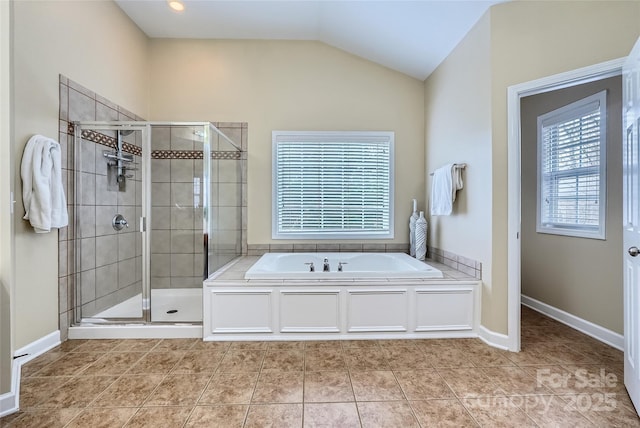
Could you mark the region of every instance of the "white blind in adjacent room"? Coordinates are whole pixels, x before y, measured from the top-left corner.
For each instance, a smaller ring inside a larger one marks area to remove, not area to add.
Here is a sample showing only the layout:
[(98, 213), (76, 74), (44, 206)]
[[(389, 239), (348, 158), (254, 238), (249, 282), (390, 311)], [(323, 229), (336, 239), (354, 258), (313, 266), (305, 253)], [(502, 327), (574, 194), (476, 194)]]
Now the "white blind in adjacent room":
[(539, 155), (538, 176), (538, 232), (553, 233), (604, 239), (605, 191), (605, 154), (606, 90), (554, 111), (538, 117), (538, 151)]
[(393, 237), (392, 216), (393, 133), (291, 133), (274, 131), (274, 238), (384, 238)]

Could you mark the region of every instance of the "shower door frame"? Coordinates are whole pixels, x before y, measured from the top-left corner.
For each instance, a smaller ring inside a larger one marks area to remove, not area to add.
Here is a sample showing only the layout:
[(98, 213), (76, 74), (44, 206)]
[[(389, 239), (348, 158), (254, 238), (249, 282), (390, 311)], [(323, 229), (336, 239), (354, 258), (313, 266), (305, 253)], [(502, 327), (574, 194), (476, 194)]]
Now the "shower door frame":
[[(81, 296), (77, 292), (81, 288), (79, 271), (81, 252), (78, 244), (81, 240), (76, 236), (74, 264), (74, 271), (77, 275), (75, 287), (76, 294), (75, 298), (74, 325), (81, 325), (85, 322), (95, 324), (105, 325), (132, 324), (175, 325), (177, 322), (152, 321), (151, 270), (151, 245), (150, 234), (152, 222), (151, 213), (152, 202), (151, 197), (151, 134), (152, 126), (203, 126), (203, 160), (202, 199), (203, 219), (202, 229), (203, 239), (204, 275), (206, 280), (208, 269), (208, 245), (209, 211), (210, 195), (209, 176), (211, 149), (211, 127), (215, 128), (211, 122), (173, 122), (141, 121), (75, 121), (74, 126), (74, 159), (81, 159), (80, 155), (82, 136), (82, 130), (110, 131), (127, 130), (140, 131), (142, 135), (141, 188), (142, 192), (141, 205), (141, 215), (137, 220), (140, 228), (142, 248), (142, 317), (100, 318), (82, 316)], [(75, 180), (74, 211), (74, 222), (76, 235), (79, 231), (80, 219), (78, 213), (79, 203), (81, 196), (78, 185), (81, 175), (74, 161)], [(180, 321), (179, 324), (203, 324), (199, 321)], [(149, 303), (145, 310), (145, 301)]]
[[(116, 317), (107, 318), (91, 316), (82, 316), (82, 295), (75, 294), (76, 308), (74, 312), (74, 324), (80, 325), (85, 322), (100, 324), (113, 324), (148, 323), (151, 318), (151, 299), (148, 275), (149, 266), (147, 262), (149, 251), (149, 244), (146, 233), (146, 224), (149, 213), (150, 189), (146, 184), (150, 175), (150, 126), (149, 122), (129, 121), (105, 121), (101, 122), (85, 121), (73, 122), (74, 128), (74, 156), (76, 160), (81, 159), (82, 130), (107, 131), (131, 130), (141, 132), (142, 147), (141, 175), (141, 217), (136, 220), (140, 227), (142, 250), (142, 263), (141, 317)], [(74, 162), (75, 179), (74, 212), (74, 222), (76, 234), (75, 262), (74, 271), (77, 275), (75, 287), (76, 293), (81, 292), (80, 271), (81, 262), (80, 239), (77, 235), (80, 229), (80, 217), (79, 212), (81, 193), (81, 171), (78, 167), (79, 163)], [(145, 309), (145, 301), (149, 302), (148, 309)]]

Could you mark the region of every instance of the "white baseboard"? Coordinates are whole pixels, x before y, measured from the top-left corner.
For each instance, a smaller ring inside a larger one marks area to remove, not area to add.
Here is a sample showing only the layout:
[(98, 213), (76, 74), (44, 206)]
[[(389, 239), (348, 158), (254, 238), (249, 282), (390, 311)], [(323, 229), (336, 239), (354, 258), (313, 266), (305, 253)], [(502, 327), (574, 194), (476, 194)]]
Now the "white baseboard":
[(19, 409), (19, 399), (21, 367), (28, 362), (51, 349), (60, 344), (60, 331), (57, 330), (23, 347), (16, 351), (13, 356), (12, 367), (11, 391), (7, 393), (0, 395), (0, 418), (15, 412)]
[(0, 417), (6, 416), (15, 412), (18, 410), (18, 406), (16, 398), (16, 393), (13, 391), (11, 391), (0, 395)]
[(60, 338), (60, 331), (57, 330), (19, 349), (14, 352), (14, 357), (17, 357), (21, 355), (25, 355), (24, 357), (16, 358), (15, 362), (20, 362), (22, 365), (29, 361), (57, 346), (61, 343)]
[(491, 346), (501, 349), (505, 350), (509, 350), (510, 341), (508, 335), (503, 334), (492, 331), (481, 325), (479, 327), (478, 336), (482, 341)]
[(566, 325), (609, 345), (619, 350), (624, 350), (624, 336), (620, 334), (581, 318), (525, 295), (521, 295), (521, 303), (525, 306), (537, 311)]

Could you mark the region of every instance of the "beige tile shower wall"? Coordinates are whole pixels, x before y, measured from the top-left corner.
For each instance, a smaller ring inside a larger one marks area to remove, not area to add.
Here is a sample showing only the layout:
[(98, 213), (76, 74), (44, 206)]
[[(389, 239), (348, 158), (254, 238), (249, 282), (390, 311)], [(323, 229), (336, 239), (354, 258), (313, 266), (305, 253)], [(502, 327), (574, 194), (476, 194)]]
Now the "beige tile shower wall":
[[(67, 186), (66, 192), (70, 221), (70, 226), (59, 231), (59, 317), (61, 336), (66, 339), (68, 327), (74, 321), (74, 311), (81, 305), (83, 316), (90, 316), (141, 291), (141, 258), (142, 250), (137, 221), (130, 221), (130, 228), (117, 232), (111, 227), (111, 220), (117, 212), (130, 220), (140, 216), (141, 186), (140, 171), (128, 181), (124, 193), (109, 189), (107, 177), (107, 163), (102, 153), (111, 148), (82, 138), (79, 150), (80, 159), (75, 159), (74, 135), (69, 123), (76, 121), (141, 120), (137, 116), (65, 77), (60, 75), (60, 120), (59, 139), (62, 149), (63, 178)], [(140, 141), (135, 140), (137, 133), (122, 137), (124, 141), (139, 147)], [(78, 218), (74, 217), (73, 203), (78, 190)], [(78, 265), (74, 261), (76, 248), (81, 248)], [(81, 181), (81, 189), (75, 189), (76, 177)], [(81, 286), (77, 294), (76, 284)]]
[(247, 254), (246, 229), (247, 225), (246, 218), (247, 203), (246, 190), (246, 184), (248, 127), (248, 123), (215, 123), (216, 127), (238, 147), (242, 149), (237, 158), (233, 147), (222, 138), (218, 138), (218, 146), (211, 149), (219, 151), (212, 156), (211, 178), (211, 185), (212, 193), (211, 204), (213, 224), (211, 230), (213, 235), (209, 237), (210, 250), (209, 263), (209, 272), (219, 268), (241, 254)]

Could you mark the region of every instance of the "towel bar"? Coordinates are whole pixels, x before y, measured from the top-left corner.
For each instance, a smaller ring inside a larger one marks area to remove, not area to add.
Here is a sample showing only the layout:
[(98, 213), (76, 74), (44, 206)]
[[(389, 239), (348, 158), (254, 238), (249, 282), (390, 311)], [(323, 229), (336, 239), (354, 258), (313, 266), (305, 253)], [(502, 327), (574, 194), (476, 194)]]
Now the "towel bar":
[[(463, 169), (467, 168), (466, 167), (466, 163), (461, 163), (459, 164), (454, 164), (454, 168)], [(435, 174), (433, 173), (428, 174), (431, 176), (432, 176)]]

